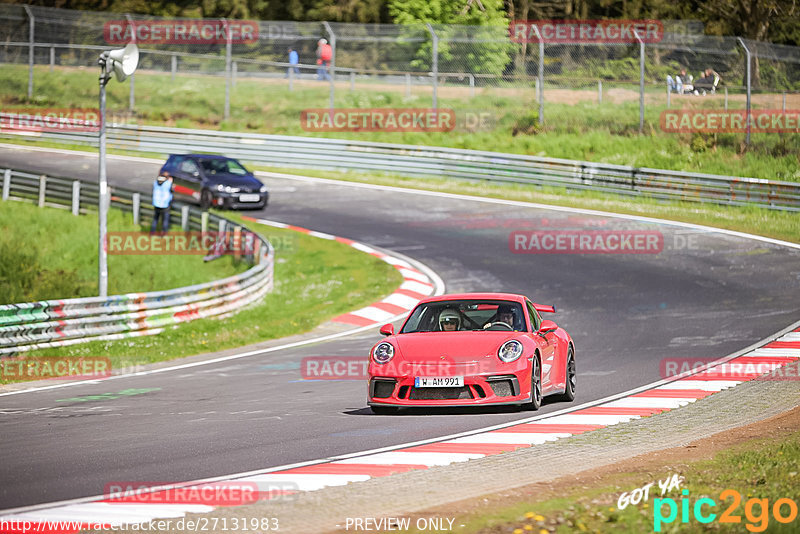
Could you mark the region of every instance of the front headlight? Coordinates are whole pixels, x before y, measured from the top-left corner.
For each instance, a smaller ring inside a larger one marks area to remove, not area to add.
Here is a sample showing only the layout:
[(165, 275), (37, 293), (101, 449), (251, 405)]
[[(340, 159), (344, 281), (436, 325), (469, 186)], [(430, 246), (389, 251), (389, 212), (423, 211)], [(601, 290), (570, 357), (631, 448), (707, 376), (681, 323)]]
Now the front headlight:
[(238, 193), (240, 190), (240, 188), (236, 187), (229, 186), (225, 186), (224, 190), (225, 190), (226, 193)]
[(264, 193), (267, 192), (267, 186), (263, 184), (259, 190), (260, 193)]
[(225, 187), (222, 184), (218, 184), (216, 187), (217, 190), (219, 191), (223, 191)]
[(373, 351), (373, 359), (376, 363), (380, 364), (384, 364), (388, 362), (393, 358), (394, 354), (394, 346), (387, 342), (383, 342), (378, 344)]
[(501, 361), (508, 363), (512, 362), (520, 358), (523, 352), (523, 346), (518, 340), (509, 340), (500, 347), (498, 351), (498, 356)]

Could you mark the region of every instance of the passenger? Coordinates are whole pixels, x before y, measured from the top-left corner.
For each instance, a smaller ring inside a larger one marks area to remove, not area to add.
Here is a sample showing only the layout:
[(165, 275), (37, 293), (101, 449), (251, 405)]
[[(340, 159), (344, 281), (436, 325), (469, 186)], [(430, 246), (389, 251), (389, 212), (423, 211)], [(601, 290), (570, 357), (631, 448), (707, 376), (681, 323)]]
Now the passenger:
[(455, 331), (459, 330), (461, 320), (458, 312), (449, 308), (442, 311), (439, 316), (439, 325), (441, 331)]

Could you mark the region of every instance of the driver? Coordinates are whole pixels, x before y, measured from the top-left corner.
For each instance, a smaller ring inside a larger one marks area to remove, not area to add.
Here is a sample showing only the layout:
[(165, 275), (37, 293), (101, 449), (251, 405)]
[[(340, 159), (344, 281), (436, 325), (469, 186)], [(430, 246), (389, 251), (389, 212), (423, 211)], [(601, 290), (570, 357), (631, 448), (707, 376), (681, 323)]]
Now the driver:
[(500, 322), (505, 323), (514, 329), (516, 329), (514, 307), (509, 305), (499, 305), (497, 311), (496, 322)]
[(454, 331), (459, 330), (461, 321), (458, 311), (449, 308), (442, 311), (439, 316), (439, 325), (441, 331)]

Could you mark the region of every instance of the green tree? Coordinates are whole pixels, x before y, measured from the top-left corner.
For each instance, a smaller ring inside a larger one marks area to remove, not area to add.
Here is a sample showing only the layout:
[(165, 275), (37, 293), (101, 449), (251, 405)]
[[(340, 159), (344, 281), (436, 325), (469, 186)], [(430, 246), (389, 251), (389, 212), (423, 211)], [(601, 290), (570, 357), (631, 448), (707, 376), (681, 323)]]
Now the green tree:
[[(411, 25), (431, 23), (439, 39), (439, 70), (444, 71), (501, 75), (509, 63), (516, 45), (508, 40), (507, 33), (509, 22), (502, 0), (389, 0), (388, 10), (395, 23)], [(411, 63), (415, 68), (430, 68), (432, 61), (432, 42), (426, 42), (418, 48)]]

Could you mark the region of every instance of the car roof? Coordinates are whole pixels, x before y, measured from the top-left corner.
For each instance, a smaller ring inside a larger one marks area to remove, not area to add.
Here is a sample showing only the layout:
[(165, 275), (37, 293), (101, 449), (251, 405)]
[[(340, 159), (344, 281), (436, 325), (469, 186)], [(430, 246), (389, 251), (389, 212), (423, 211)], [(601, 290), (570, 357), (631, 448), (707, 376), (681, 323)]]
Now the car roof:
[(215, 159), (222, 159), (226, 160), (231, 159), (235, 159), (226, 156), (211, 154), (172, 154), (169, 158), (178, 156), (192, 158)]
[(453, 300), (501, 300), (514, 301), (524, 303), (526, 299), (524, 295), (508, 293), (497, 293), (482, 292), (478, 293), (464, 293), (446, 294), (438, 296), (430, 297), (421, 300), (419, 304), (434, 302)]

